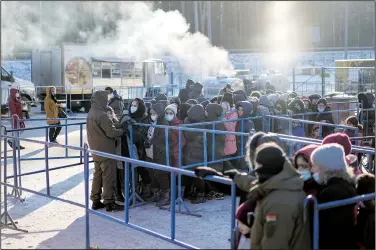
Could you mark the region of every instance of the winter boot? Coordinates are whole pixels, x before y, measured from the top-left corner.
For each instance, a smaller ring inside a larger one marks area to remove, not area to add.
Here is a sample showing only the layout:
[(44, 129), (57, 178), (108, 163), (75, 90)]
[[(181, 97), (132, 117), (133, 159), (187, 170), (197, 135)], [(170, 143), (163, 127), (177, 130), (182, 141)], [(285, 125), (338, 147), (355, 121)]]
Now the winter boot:
[(146, 201), (149, 198), (153, 196), (152, 190), (151, 189), (151, 185), (149, 184), (145, 184), (147, 185), (143, 185), (142, 190), (142, 199)]
[(120, 205), (115, 203), (110, 203), (105, 205), (107, 213), (108, 212), (110, 212), (115, 211), (113, 212), (120, 211), (124, 211), (124, 205)]
[(158, 202), (160, 198), (160, 189), (156, 188), (151, 188), (151, 196), (145, 199), (146, 202)]
[(161, 207), (165, 206), (170, 205), (170, 191), (169, 189), (167, 190), (161, 190), (160, 195), (160, 199), (157, 203), (156, 206)]
[(106, 206), (100, 201), (94, 201), (92, 205), (92, 210), (96, 210), (104, 208)]
[(191, 202), (193, 204), (205, 203), (206, 201), (205, 193), (198, 193), (195, 199), (192, 199)]
[(125, 199), (121, 190), (122, 189), (118, 189), (117, 191), (116, 189), (115, 196), (115, 201), (121, 202), (124, 203), (125, 201)]

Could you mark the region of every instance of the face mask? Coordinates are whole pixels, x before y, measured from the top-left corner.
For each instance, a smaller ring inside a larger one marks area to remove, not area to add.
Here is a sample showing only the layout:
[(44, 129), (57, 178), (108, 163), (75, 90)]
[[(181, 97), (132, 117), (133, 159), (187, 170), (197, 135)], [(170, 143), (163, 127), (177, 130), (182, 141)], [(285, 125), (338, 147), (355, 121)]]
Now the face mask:
[(19, 98), (20, 96), (19, 92), (18, 94), (17, 92), (15, 95), (16, 98)]
[(299, 170), (299, 174), (303, 177), (304, 182), (305, 181), (311, 178), (312, 176), (311, 177), (311, 172), (308, 170), (301, 170), (300, 172)]
[(165, 115), (165, 119), (170, 122), (173, 120), (174, 116), (175, 115)]
[(322, 182), (319, 176), (319, 173), (316, 173), (312, 174), (313, 179), (319, 184), (323, 183)]
[(152, 121), (156, 121), (158, 116), (156, 115), (151, 115), (151, 119)]
[(325, 108), (318, 108), (319, 113), (320, 112), (324, 112)]
[(130, 113), (135, 113), (136, 112), (138, 108), (133, 106), (132, 106), (130, 110), (132, 112)]

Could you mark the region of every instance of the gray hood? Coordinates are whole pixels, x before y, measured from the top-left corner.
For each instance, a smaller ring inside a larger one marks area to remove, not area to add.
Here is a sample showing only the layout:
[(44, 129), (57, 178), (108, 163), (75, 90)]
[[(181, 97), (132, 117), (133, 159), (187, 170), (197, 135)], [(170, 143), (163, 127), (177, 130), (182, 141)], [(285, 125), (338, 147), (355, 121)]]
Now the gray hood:
[(104, 110), (102, 111), (107, 112), (107, 108), (108, 98), (109, 92), (107, 91), (97, 91), (95, 92), (94, 92), (91, 98), (91, 104), (92, 108), (99, 110)]

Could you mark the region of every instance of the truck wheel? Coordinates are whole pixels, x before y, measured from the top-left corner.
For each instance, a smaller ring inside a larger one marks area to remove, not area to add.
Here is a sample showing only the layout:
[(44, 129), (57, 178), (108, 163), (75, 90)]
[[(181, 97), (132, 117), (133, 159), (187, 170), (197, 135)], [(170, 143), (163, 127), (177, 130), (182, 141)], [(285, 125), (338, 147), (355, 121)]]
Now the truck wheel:
[(88, 113), (91, 108), (91, 103), (89, 102), (85, 102), (83, 106), (84, 106), (85, 112), (86, 113)]
[(21, 100), (25, 102), (22, 106), (22, 109), (30, 113), (31, 113), (31, 101), (25, 96), (21, 96)]

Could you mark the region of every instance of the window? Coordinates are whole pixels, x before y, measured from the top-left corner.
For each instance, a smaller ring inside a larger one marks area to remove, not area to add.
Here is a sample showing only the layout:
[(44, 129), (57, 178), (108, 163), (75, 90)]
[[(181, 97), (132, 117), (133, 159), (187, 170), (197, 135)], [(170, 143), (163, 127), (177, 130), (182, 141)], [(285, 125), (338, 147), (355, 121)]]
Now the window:
[(125, 78), (132, 79), (134, 75), (133, 73), (134, 69), (134, 63), (132, 62), (126, 62), (128, 63), (123, 63), (121, 64), (121, 68), (122, 76)]
[(93, 73), (93, 77), (96, 78), (100, 78), (102, 77), (101, 70), (101, 63), (99, 62), (94, 62), (92, 63)]
[(102, 62), (102, 78), (110, 79), (111, 77), (111, 63), (106, 63)]
[(163, 62), (156, 62), (155, 65), (155, 74), (158, 75), (164, 75), (165, 73), (164, 65)]
[(119, 78), (121, 77), (120, 68), (120, 64), (118, 63), (112, 63), (111, 66), (111, 78)]

